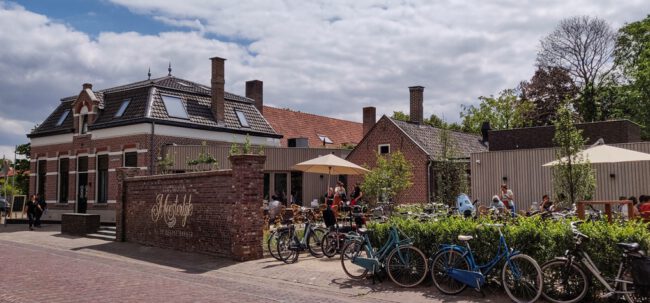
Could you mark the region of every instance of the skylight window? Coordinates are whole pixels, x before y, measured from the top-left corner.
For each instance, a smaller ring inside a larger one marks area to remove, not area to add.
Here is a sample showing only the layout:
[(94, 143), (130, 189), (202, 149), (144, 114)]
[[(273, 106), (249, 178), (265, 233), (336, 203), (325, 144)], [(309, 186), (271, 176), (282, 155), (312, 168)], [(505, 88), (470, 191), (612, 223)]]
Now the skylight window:
[(243, 112), (236, 110), (235, 111), (235, 112), (238, 118), (239, 122), (242, 127), (250, 127), (250, 126)]
[(130, 103), (130, 99), (125, 99), (122, 103), (120, 107), (117, 112), (116, 111), (115, 117), (121, 117), (124, 113), (126, 109), (129, 105)]
[(166, 109), (169, 116), (184, 119), (189, 119), (188, 115), (182, 102), (180, 98), (166, 95), (162, 95), (162, 99)]
[(333, 142), (328, 136), (324, 135), (318, 134), (318, 136), (321, 142), (324, 142), (324, 144), (333, 144)]
[(182, 86), (188, 87), (192, 87), (193, 86), (189, 84), (184, 82), (178, 81), (176, 81), (176, 83)]
[(58, 121), (57, 122), (56, 126), (60, 126), (65, 120), (69, 114), (70, 110), (69, 109), (65, 111), (61, 114), (61, 115)]

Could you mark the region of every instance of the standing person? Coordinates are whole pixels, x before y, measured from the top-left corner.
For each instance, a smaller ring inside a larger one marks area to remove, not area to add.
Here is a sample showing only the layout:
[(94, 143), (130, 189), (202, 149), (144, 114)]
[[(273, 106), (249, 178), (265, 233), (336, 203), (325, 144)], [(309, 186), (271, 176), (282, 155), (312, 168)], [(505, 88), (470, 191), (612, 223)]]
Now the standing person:
[(334, 192), (335, 190), (334, 205), (339, 205), (339, 207), (341, 206), (342, 202), (347, 200), (346, 195), (346, 190), (344, 185), (341, 181), (337, 181), (337, 185), (334, 190)]
[(363, 196), (363, 192), (361, 191), (360, 184), (358, 181), (353, 188), (351, 195), (350, 194), (351, 200), (350, 205), (352, 206), (358, 204), (360, 200)]
[(37, 197), (37, 205), (36, 209), (34, 226), (40, 228), (41, 226), (41, 218), (42, 216), (45, 212), (47, 208), (47, 204), (42, 195), (43, 194), (38, 194)]
[(36, 209), (38, 205), (37, 197), (36, 195), (32, 195), (30, 201), (27, 202), (23, 211), (23, 215), (25, 213), (27, 214), (29, 226), (29, 230), (33, 230), (34, 221), (35, 217)]
[(502, 183), (501, 187), (500, 198), (501, 201), (507, 209), (514, 213), (515, 212), (514, 201), (514, 194), (512, 190), (508, 189), (507, 185)]

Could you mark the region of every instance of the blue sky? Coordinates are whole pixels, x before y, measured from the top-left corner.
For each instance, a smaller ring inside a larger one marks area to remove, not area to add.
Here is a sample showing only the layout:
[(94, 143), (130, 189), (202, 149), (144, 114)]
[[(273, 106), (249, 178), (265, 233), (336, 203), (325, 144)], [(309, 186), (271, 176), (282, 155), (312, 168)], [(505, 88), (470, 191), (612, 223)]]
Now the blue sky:
[(625, 23), (643, 19), (650, 11), (648, 0), (554, 0), (542, 1), (372, 0), (341, 1), (309, 0), (190, 0), (12, 1), (0, 0), (0, 115), (0, 155), (13, 155), (12, 145), (29, 142), (25, 134), (47, 117), (63, 97), (78, 95), (83, 83), (88, 82), (101, 89), (145, 79), (149, 67), (154, 77), (165, 75), (171, 60), (174, 76), (209, 85), (210, 67), (208, 58), (216, 56), (226, 58), (226, 91), (244, 95), (244, 82), (255, 78), (264, 81), (264, 104), (361, 122), (361, 108), (370, 105), (377, 107), (378, 114), (390, 114), (396, 110), (408, 112), (408, 86), (424, 85), (424, 115), (435, 114), (449, 121), (458, 121), (462, 105), (478, 104), (478, 96), (494, 95), (532, 77), (540, 39), (551, 32), (561, 19), (578, 15), (588, 15), (604, 19), (616, 30)]

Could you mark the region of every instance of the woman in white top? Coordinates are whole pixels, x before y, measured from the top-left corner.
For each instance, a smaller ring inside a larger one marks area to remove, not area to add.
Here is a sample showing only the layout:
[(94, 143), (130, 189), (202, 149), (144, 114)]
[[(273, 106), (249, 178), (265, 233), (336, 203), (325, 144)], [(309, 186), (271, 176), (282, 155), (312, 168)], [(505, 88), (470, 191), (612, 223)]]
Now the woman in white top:
[(508, 188), (506, 184), (502, 184), (501, 187), (500, 199), (501, 201), (507, 209), (512, 210), (514, 207), (514, 193), (509, 189)]

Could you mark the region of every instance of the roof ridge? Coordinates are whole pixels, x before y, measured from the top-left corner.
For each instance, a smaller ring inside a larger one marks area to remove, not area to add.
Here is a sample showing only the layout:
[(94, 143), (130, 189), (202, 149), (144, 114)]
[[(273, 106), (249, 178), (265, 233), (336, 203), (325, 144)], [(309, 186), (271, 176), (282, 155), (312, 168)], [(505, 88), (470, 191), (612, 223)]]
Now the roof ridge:
[(294, 110), (287, 108), (281, 108), (264, 105), (264, 107), (272, 108), (274, 109), (292, 112), (295, 113), (304, 114), (319, 117), (347, 122), (359, 124), (363, 123), (359, 122), (332, 117), (321, 115), (305, 112)]

